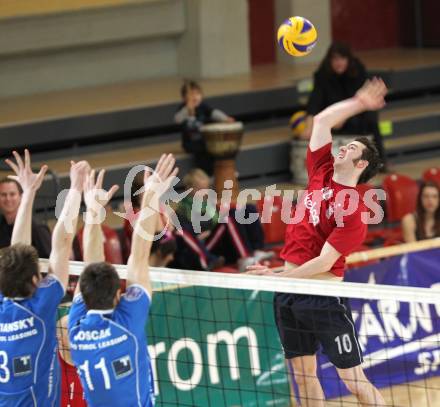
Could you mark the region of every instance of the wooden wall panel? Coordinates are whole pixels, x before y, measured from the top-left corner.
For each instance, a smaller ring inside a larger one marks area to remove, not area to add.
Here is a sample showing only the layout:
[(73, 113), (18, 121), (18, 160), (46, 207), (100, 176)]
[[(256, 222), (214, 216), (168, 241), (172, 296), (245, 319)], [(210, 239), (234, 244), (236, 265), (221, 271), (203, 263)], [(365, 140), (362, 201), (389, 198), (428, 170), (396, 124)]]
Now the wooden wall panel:
[(131, 3), (137, 3), (157, 1), (159, 0), (37, 0), (0, 0), (0, 18), (12, 18), (30, 16), (76, 11), (87, 9), (116, 6), (122, 6)]
[(396, 47), (400, 45), (400, 29), (399, 0), (363, 0), (359, 1), (347, 0), (331, 0), (332, 28), (332, 36), (334, 40), (349, 43), (354, 49), (361, 50)]
[(248, 0), (249, 18), (250, 39), (251, 53), (251, 64), (254, 66), (264, 64), (274, 63), (276, 58), (276, 28), (274, 27), (275, 21), (275, 7), (274, 0)]

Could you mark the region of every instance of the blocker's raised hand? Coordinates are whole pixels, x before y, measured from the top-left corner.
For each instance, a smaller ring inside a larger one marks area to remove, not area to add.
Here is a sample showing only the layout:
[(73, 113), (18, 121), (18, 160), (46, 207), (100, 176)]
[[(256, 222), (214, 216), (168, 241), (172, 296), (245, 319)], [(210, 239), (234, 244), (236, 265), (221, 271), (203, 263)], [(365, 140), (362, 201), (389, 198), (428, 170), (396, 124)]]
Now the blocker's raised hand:
[(7, 177), (16, 181), (22, 186), (23, 192), (30, 191), (36, 191), (40, 188), (45, 175), (49, 166), (43, 165), (40, 169), (38, 173), (33, 173), (31, 165), (31, 160), (29, 151), (25, 148), (24, 161), (16, 151), (12, 151), (16, 162), (10, 159), (5, 160), (6, 164), (13, 170), (16, 175), (10, 175)]
[(107, 191), (103, 189), (103, 182), (105, 171), (103, 168), (99, 172), (95, 182), (96, 171), (92, 170), (86, 177), (84, 185), (84, 198), (86, 205), (88, 209), (96, 210), (100, 207), (105, 207), (109, 202), (115, 193), (119, 188), (117, 185), (114, 185)]
[(90, 164), (86, 161), (81, 161), (77, 162), (71, 161), (70, 176), (71, 183), (71, 187), (79, 191), (83, 191), (84, 186), (85, 184), (86, 178), (90, 171)]
[(150, 191), (150, 192), (154, 191), (159, 197), (167, 191), (178, 172), (178, 168), (175, 165), (175, 157), (171, 154), (163, 154), (159, 160), (153, 173), (147, 169), (144, 176), (144, 184), (145, 192)]

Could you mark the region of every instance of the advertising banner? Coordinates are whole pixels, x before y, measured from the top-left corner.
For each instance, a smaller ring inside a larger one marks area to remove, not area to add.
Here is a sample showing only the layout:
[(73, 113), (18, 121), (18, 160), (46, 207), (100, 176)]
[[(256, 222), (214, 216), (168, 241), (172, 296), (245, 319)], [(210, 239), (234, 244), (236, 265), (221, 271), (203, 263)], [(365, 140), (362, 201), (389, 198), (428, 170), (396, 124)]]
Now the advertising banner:
[[(414, 303), (410, 304), (386, 300), (352, 300), (350, 302), (361, 349), (364, 357), (363, 367), (368, 378), (379, 388), (423, 379), (440, 375), (440, 306)], [(371, 265), (350, 270), (346, 275), (345, 281), (354, 282), (422, 287), (438, 287), (440, 297), (440, 250), (436, 249), (396, 257)], [(324, 355), (320, 355), (320, 376), (325, 377), (322, 381), (326, 397), (331, 398), (347, 394), (345, 386), (339, 381), (335, 370)]]
[(241, 406), (245, 407), (282, 406), (290, 405), (290, 390), (282, 352), (272, 313), (272, 293), (255, 292), (246, 290), (232, 290), (191, 286), (180, 288), (176, 287), (155, 292), (148, 329), (149, 347), (155, 377), (157, 404), (161, 406)]

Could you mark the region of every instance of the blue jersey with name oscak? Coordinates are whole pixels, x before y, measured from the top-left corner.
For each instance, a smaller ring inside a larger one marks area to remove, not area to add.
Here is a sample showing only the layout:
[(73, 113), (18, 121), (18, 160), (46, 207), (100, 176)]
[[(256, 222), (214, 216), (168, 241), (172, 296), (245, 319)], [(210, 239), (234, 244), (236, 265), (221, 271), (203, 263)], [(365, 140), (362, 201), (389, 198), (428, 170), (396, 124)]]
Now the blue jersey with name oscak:
[(87, 310), (81, 295), (75, 297), (69, 313), (69, 337), (72, 359), (78, 371), (89, 407), (148, 407), (154, 405), (154, 386), (150, 360), (147, 349), (147, 340), (145, 331), (150, 305), (150, 296), (141, 285), (131, 285), (127, 289), (116, 308), (111, 310)]
[(11, 299), (0, 295), (0, 407), (58, 407), (60, 400), (60, 370), (57, 354), (56, 321), (57, 308), (64, 295), (64, 288), (55, 276), (49, 275), (40, 281), (39, 286), (31, 297)]

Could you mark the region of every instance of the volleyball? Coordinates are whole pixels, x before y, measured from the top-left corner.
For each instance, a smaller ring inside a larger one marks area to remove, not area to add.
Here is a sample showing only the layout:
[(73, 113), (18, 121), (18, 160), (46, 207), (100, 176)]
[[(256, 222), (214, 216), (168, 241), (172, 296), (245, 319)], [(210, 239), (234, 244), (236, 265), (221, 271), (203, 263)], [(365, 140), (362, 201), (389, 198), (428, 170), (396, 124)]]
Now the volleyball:
[(317, 31), (313, 24), (308, 20), (302, 17), (296, 16), (295, 17), (291, 17), (283, 22), (279, 27), (277, 35), (279, 45), (285, 52), (293, 56), (304, 56), (310, 53), (317, 41)]
[(299, 137), (304, 131), (306, 126), (306, 122), (307, 112), (305, 111), (296, 111), (291, 117), (289, 121), (289, 125), (291, 129), (292, 135), (295, 137)]

